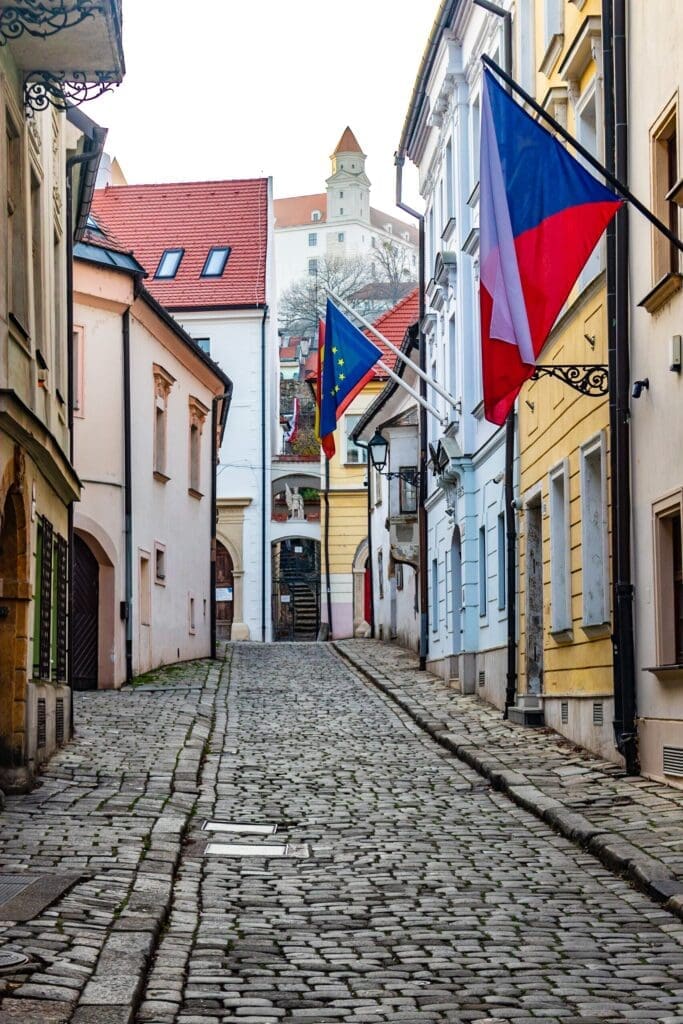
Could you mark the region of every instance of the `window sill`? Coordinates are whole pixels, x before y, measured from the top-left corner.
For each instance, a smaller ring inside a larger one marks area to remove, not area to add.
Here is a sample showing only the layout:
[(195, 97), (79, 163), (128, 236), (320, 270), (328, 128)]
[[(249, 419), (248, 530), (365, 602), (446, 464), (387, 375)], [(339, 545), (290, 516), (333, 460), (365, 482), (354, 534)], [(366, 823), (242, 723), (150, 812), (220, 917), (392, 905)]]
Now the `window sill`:
[(188, 494), (198, 500), (200, 500), (203, 498), (204, 494), (198, 490), (193, 488), (188, 488)]
[(582, 623), (581, 628), (585, 634), (590, 639), (595, 639), (611, 637), (612, 627), (610, 622), (603, 622), (591, 624), (587, 623)]
[(641, 671), (649, 672), (659, 677), (660, 676), (670, 680), (683, 681), (683, 664), (671, 664), (658, 666), (644, 667)]
[(154, 479), (163, 484), (167, 483), (171, 478), (164, 473), (158, 470), (154, 470), (153, 475)]
[(644, 308), (648, 313), (653, 314), (663, 306), (675, 294), (680, 290), (683, 283), (683, 274), (672, 272), (667, 272), (657, 283), (654, 287), (638, 304), (638, 306)]
[(155, 580), (155, 585), (165, 587), (166, 585), (166, 581), (165, 577), (156, 577)]
[(30, 335), (28, 331), (24, 326), (20, 319), (11, 312), (9, 312), (8, 317), (11, 334), (20, 338), (20, 339), (27, 347), (30, 346)]
[(551, 36), (539, 68), (539, 70), (545, 77), (549, 78), (562, 52), (564, 44), (564, 33), (559, 33)]
[(570, 627), (565, 629), (552, 629), (548, 631), (557, 644), (570, 644), (574, 642), (573, 630)]

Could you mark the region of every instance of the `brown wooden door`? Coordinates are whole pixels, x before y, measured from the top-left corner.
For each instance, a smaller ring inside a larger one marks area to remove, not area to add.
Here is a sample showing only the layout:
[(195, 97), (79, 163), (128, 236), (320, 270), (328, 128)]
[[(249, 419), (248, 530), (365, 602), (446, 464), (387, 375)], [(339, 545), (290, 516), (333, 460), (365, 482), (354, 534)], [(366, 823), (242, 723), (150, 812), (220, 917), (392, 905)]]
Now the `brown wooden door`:
[(234, 611), (234, 586), (233, 563), (229, 552), (221, 543), (216, 541), (216, 634), (218, 639), (230, 640)]

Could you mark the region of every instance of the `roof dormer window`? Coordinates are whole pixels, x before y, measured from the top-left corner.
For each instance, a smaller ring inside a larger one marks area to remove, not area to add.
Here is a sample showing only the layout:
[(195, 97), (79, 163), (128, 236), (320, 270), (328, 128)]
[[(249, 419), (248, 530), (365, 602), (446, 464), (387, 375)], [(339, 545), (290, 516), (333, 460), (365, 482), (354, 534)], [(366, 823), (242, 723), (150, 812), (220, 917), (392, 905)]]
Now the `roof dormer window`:
[(311, 216), (311, 220), (315, 222), (320, 221), (321, 218), (321, 214), (319, 210), (313, 210)]
[(202, 277), (221, 277), (226, 266), (231, 249), (227, 246), (223, 247), (212, 247), (208, 255), (201, 274)]
[(154, 276), (159, 279), (171, 279), (175, 277), (184, 253), (184, 249), (178, 248), (176, 249), (166, 249), (163, 253)]

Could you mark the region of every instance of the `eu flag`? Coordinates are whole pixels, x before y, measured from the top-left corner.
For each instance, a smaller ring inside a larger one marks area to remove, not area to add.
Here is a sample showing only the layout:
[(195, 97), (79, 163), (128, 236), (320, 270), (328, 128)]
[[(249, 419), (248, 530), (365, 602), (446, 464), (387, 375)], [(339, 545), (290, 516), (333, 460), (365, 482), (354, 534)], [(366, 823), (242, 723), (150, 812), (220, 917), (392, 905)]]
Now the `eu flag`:
[(325, 344), (323, 360), (320, 417), (320, 437), (335, 431), (337, 419), (370, 378), (369, 371), (382, 356), (380, 349), (367, 339), (328, 299), (326, 313)]

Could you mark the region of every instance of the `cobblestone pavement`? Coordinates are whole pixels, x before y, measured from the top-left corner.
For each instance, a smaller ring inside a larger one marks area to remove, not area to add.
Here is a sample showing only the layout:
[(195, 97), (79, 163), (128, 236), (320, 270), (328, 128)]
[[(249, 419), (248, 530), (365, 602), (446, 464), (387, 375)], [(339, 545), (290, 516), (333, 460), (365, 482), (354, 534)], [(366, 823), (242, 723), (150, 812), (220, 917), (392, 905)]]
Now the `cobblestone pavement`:
[[(493, 787), (489, 781), (438, 743), (401, 708), (349, 666), (328, 644), (235, 645), (224, 663), (196, 663), (164, 672), (151, 690), (82, 695), (78, 701), (79, 737), (52, 762), (35, 794), (10, 799), (0, 819), (0, 871), (75, 872), (83, 876), (67, 894), (26, 924), (0, 922), (0, 942), (33, 958), (24, 974), (0, 975), (0, 1024), (273, 1024), (282, 1020), (303, 1022), (515, 1024), (592, 1024), (599, 1021), (683, 1023), (683, 922)], [(204, 819), (279, 826), (274, 837), (240, 836), (245, 843), (288, 842), (287, 857), (224, 857), (208, 852)], [(363, 658), (387, 658), (388, 652), (365, 645)]]
[(527, 729), (502, 720), (501, 713), (475, 696), (460, 696), (440, 678), (418, 670), (417, 656), (394, 645), (369, 641), (344, 641), (334, 644), (344, 657), (398, 703), (409, 715), (444, 746), (466, 761), (522, 806), (544, 819), (560, 832), (587, 847), (608, 866), (621, 872), (683, 918), (683, 791), (652, 780), (627, 777), (617, 765), (599, 759), (548, 730)]
[[(269, 647), (241, 644), (234, 647), (229, 687), (220, 688), (196, 814), (175, 882), (172, 911), (156, 953), (136, 1020), (140, 1024), (273, 1024), (277, 1022), (474, 1022), (478, 1024), (592, 1024), (599, 1021), (683, 1022), (683, 922), (491, 786), (481, 775), (440, 746), (390, 700), (353, 673), (329, 646), (284, 644)], [(236, 858), (207, 854), (199, 824), (204, 817), (253, 824), (279, 823), (276, 838), (293, 845), (294, 856)]]

